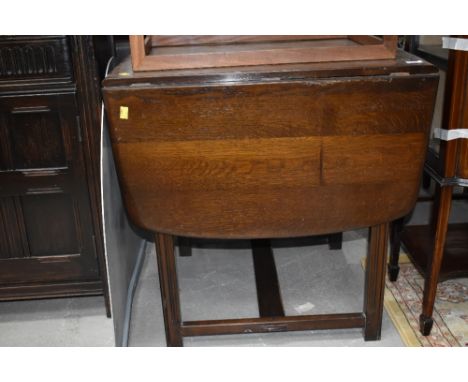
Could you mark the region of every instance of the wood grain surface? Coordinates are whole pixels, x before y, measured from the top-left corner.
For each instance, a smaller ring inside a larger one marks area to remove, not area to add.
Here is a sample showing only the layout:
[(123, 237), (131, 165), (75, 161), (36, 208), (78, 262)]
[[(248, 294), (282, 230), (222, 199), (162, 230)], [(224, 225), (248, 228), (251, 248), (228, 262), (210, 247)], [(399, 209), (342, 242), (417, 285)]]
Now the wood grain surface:
[(294, 63), (303, 62), (320, 62), (366, 60), (391, 59), (395, 57), (396, 50), (397, 36), (384, 36), (380, 38), (372, 36), (226, 36), (154, 36), (130, 36), (130, 46), (133, 70), (138, 71), (171, 70), (189, 68), (202, 68)]
[[(201, 77), (199, 85), (182, 86), (138, 84), (120, 87), (105, 87), (104, 92), (114, 150), (120, 171), (122, 185), (128, 211), (135, 224), (153, 231), (195, 237), (230, 238), (253, 238), (288, 237), (330, 233), (354, 228), (370, 226), (395, 219), (409, 212), (415, 203), (432, 113), (437, 77), (433, 75), (404, 73), (397, 75), (391, 72), (384, 76), (340, 77), (324, 79), (205, 84)], [(120, 119), (120, 106), (128, 106), (128, 119)]]

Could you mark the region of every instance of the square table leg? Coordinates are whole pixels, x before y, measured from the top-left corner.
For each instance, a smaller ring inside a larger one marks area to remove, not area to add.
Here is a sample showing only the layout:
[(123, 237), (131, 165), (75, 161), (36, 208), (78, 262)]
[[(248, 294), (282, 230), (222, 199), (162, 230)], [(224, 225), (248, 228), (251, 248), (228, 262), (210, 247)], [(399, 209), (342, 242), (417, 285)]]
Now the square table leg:
[(383, 304), (385, 284), (385, 276), (388, 240), (388, 223), (384, 223), (370, 228), (369, 233), (369, 243), (365, 274), (364, 308), (364, 312), (366, 319), (364, 330), (364, 338), (366, 341), (373, 340), (379, 340), (381, 336), (381, 329), (383, 309)]
[(155, 240), (159, 274), (162, 303), (166, 335), (167, 346), (183, 346), (181, 330), (181, 321), (180, 304), (174, 250), (174, 239), (172, 235), (156, 233)]

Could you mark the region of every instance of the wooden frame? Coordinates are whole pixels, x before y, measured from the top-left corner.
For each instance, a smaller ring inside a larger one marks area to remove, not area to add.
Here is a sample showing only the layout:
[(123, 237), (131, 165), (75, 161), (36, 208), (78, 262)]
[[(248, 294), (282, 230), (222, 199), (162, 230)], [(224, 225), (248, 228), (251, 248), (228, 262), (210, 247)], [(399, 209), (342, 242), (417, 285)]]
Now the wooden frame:
[(252, 36), (245, 35), (239, 36), (150, 36), (134, 35), (129, 37), (133, 71), (140, 71), (223, 67), (314, 62), (361, 60), (394, 59), (396, 52), (397, 36), (383, 36), (383, 38), (372, 36)]
[(182, 321), (174, 247), (174, 236), (155, 232), (156, 253), (161, 289), (161, 293), (167, 345), (172, 346), (183, 346), (183, 337), (195, 336), (229, 334), (261, 333), (314, 330), (337, 329), (362, 328), (365, 341), (379, 340), (381, 336), (381, 326), (382, 322), (386, 256), (388, 241), (388, 223), (383, 223), (369, 228), (369, 242), (365, 274), (364, 303), (362, 312), (311, 315), (289, 316), (285, 315), (282, 302), (273, 255), (269, 240), (252, 240), (252, 247), (258, 302), (260, 317), (233, 319), (190, 321)]

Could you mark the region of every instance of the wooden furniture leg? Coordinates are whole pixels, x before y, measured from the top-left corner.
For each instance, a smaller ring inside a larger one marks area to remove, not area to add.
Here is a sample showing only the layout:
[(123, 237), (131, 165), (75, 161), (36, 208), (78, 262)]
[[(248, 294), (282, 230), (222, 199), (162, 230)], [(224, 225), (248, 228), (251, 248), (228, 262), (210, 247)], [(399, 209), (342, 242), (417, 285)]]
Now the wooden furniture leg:
[(384, 223), (370, 228), (369, 233), (369, 246), (366, 265), (365, 278), (364, 312), (366, 319), (364, 330), (364, 338), (366, 341), (373, 340), (379, 340), (381, 336), (381, 328), (383, 309), (383, 304), (385, 280), (385, 272), (388, 238), (388, 223)]
[(447, 186), (441, 187), (435, 232), (434, 250), (432, 255), (428, 260), (428, 266), (425, 279), (424, 290), (422, 314), (420, 316), (420, 331), (425, 336), (429, 335), (432, 328), (433, 322), (432, 314), (436, 295), (437, 287), (444, 249), (451, 206), (453, 186)]
[(278, 277), (270, 241), (266, 239), (258, 239), (256, 240), (251, 240), (257, 295), (258, 304), (260, 317), (283, 317), (285, 314), (282, 302)]
[(428, 175), (425, 171), (422, 176), (422, 185), (423, 189), (428, 190), (430, 189), (431, 183), (431, 179), (430, 175)]
[(441, 191), (442, 187), (438, 184), (436, 182), (434, 193), (434, 198), (431, 209), (430, 214), (430, 218), (429, 222), (432, 233), (435, 238), (439, 217), (441, 198)]
[(192, 256), (192, 251), (191, 242), (190, 238), (186, 237), (180, 237), (180, 235), (177, 239), (179, 250), (179, 255), (183, 257), (187, 257)]
[(401, 240), (400, 236), (404, 225), (405, 217), (396, 220), (391, 223), (390, 234), (390, 257), (388, 265), (388, 269), (389, 279), (393, 282), (397, 280), (400, 268), (399, 265), (399, 257), (401, 245)]
[(174, 241), (173, 236), (165, 234), (156, 233), (155, 238), (156, 250), (158, 265), (160, 284), (163, 312), (165, 324), (167, 346), (183, 346), (181, 331), (181, 319), (179, 295), (176, 270), (176, 266), (174, 252)]
[(342, 245), (343, 233), (341, 232), (337, 233), (328, 235), (328, 239), (329, 249), (332, 250), (338, 250), (342, 249)]

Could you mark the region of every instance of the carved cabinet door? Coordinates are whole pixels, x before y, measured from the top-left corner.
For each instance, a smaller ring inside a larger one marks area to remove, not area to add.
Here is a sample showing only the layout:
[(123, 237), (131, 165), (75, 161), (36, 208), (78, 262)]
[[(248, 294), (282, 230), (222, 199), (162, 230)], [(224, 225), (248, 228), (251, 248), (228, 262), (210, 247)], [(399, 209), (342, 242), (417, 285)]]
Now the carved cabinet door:
[(44, 280), (51, 282), (68, 282), (99, 279), (99, 271), (94, 240), (87, 181), (85, 174), (80, 126), (74, 93), (56, 93), (0, 97), (0, 286), (30, 283), (39, 283)]

